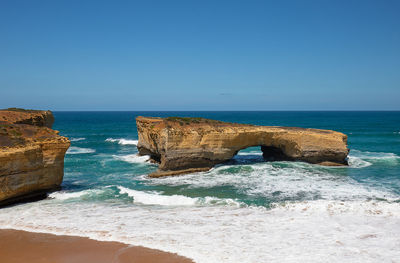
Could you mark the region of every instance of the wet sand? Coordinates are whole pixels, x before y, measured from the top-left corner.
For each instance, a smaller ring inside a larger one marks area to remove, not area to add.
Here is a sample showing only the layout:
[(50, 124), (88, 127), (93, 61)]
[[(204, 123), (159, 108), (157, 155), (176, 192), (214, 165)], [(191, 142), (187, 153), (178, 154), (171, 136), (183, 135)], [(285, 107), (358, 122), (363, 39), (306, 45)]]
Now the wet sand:
[(174, 254), (146, 248), (142, 247), (130, 246), (122, 243), (114, 242), (105, 242), (93, 240), (87, 238), (70, 236), (61, 236), (49, 234), (35, 233), (23, 231), (6, 229), (8, 230), (0, 230), (0, 262), (9, 263), (111, 263), (194, 263), (191, 260)]

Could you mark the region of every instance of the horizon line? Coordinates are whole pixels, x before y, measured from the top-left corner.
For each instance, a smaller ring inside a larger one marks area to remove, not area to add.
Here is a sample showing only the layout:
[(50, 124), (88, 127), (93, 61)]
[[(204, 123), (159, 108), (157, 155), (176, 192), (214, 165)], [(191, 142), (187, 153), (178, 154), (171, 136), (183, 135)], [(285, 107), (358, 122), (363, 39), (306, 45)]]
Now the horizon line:
[(58, 112), (400, 112), (400, 109), (393, 110), (389, 109), (381, 110), (367, 110), (361, 109), (363, 110), (51, 110), (49, 111)]

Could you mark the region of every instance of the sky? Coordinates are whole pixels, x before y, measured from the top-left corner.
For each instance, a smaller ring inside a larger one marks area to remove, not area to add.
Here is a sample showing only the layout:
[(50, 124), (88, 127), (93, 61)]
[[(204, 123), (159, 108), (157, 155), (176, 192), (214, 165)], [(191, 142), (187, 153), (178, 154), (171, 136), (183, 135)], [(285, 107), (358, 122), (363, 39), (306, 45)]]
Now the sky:
[(337, 0), (259, 1), (188, 0), (176, 1), (102, 1), (64, 0), (36, 1), (0, 0), (0, 108), (15, 107), (58, 110), (252, 110), (400, 110), (400, 1)]

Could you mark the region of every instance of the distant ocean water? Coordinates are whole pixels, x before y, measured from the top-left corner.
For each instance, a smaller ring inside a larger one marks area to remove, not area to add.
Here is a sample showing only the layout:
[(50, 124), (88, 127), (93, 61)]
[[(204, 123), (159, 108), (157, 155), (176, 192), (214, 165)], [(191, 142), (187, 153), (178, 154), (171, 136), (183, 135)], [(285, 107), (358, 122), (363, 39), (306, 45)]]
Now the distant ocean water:
[[(192, 258), (198, 263), (242, 262), (400, 262), (400, 112), (54, 112), (56, 120), (53, 128), (71, 139), (71, 146), (65, 158), (65, 173), (62, 190), (51, 194), (46, 200), (0, 209), (0, 227), (52, 233), (85, 236), (101, 240), (112, 240), (174, 252)], [(265, 125), (291, 126), (337, 130), (347, 134), (350, 150), (349, 167), (331, 168), (297, 162), (264, 162), (259, 147), (254, 147), (243, 150), (230, 162), (218, 166), (207, 172), (176, 177), (149, 179), (145, 175), (156, 170), (158, 166), (146, 162), (147, 156), (137, 156), (137, 135), (135, 117), (140, 116), (197, 116), (225, 121)]]

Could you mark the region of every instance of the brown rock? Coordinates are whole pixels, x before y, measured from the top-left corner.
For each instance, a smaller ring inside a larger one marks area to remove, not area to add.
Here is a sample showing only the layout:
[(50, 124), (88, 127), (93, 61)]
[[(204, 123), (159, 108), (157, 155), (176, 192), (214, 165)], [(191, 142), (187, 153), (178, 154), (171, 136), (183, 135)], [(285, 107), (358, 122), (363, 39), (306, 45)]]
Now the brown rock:
[(16, 124), (27, 124), (42, 127), (46, 127), (51, 128), (54, 121), (53, 115), (51, 111), (29, 110), (22, 109), (18, 108), (8, 108), (10, 109), (1, 110), (0, 117), (0, 122), (6, 122)]
[(31, 198), (41, 195), (50, 190), (59, 188), (62, 182), (63, 177), (64, 159), (65, 154), (70, 145), (69, 139), (58, 135), (58, 131), (50, 129), (54, 119), (53, 114), (49, 111), (0, 110), (0, 205), (2, 205), (27, 198)]
[(223, 122), (199, 118), (186, 118), (172, 117), (168, 118), (138, 117), (136, 120), (139, 139), (137, 147), (140, 155), (150, 155), (151, 159), (160, 163), (158, 172), (151, 174), (152, 177), (174, 175), (208, 169), (219, 163), (229, 160), (241, 150), (253, 146), (261, 146), (265, 160), (280, 160), (303, 161), (316, 164), (327, 165), (347, 165), (347, 156), (349, 151), (347, 147), (347, 136), (343, 133), (327, 130), (271, 126), (260, 126)]

